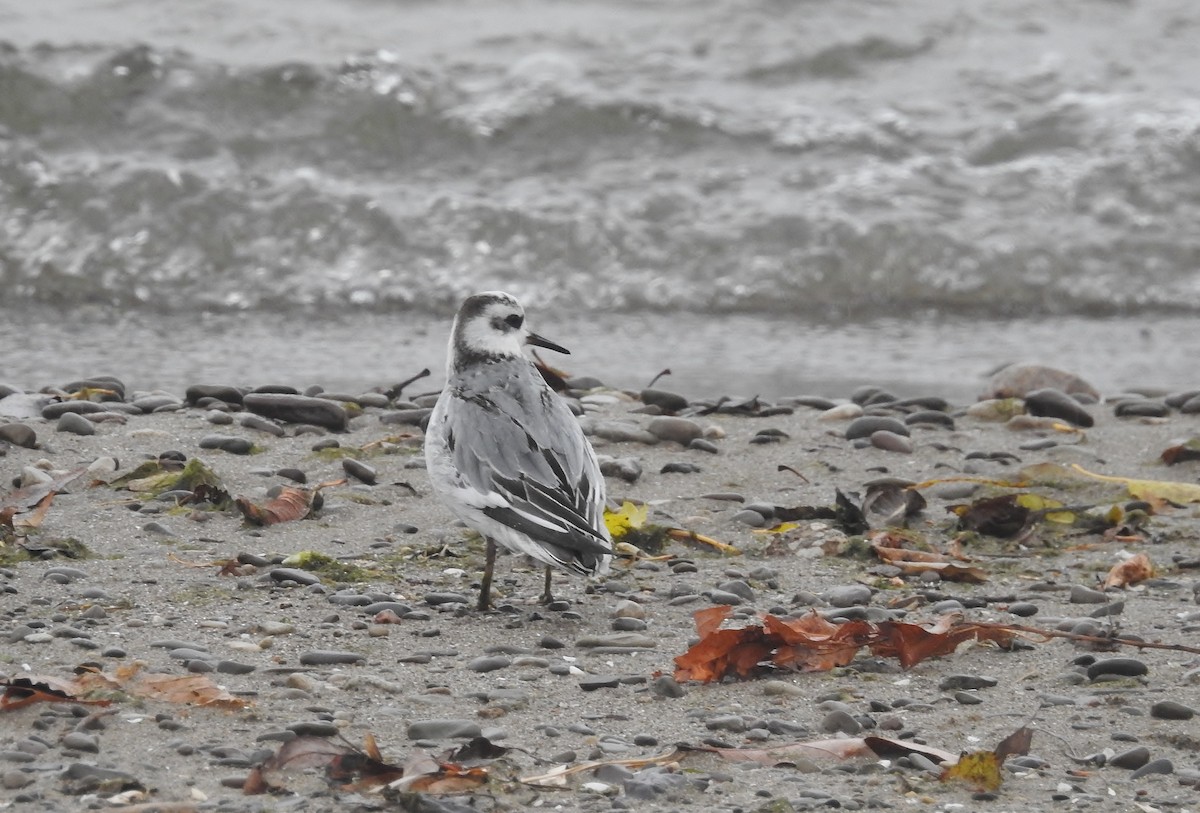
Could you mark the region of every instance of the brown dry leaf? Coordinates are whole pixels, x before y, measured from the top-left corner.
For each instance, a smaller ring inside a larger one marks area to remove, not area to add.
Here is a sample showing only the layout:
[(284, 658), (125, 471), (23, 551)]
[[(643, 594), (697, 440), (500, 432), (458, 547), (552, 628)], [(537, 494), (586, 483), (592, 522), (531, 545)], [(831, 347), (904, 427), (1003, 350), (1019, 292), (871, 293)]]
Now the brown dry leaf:
[(1161, 459), (1167, 466), (1194, 460), (1200, 460), (1200, 435), (1169, 447), (1162, 452)]
[(775, 646), (765, 640), (763, 626), (750, 625), (739, 629), (716, 629), (701, 637), (700, 641), (683, 654), (674, 659), (676, 667), (674, 676), (677, 681), (697, 680), (706, 683), (718, 680), (727, 675), (745, 678), (751, 676), (763, 662), (769, 659)]
[(1002, 764), (1010, 755), (1027, 755), (1031, 746), (1033, 730), (1023, 726), (1012, 733), (998, 744), (994, 751), (998, 759)]
[(905, 575), (914, 575), (926, 572), (937, 572), (943, 581), (952, 581), (976, 584), (981, 584), (988, 580), (986, 572), (978, 567), (965, 566), (949, 562), (893, 562)]
[(952, 654), (960, 644), (968, 640), (989, 640), (1006, 647), (1010, 646), (1016, 634), (1006, 626), (977, 623), (962, 623), (956, 614), (945, 614), (932, 627), (927, 628), (913, 623), (885, 621), (877, 624), (878, 633), (876, 638), (867, 645), (876, 656), (896, 657), (903, 668), (907, 669), (928, 658)]
[(109, 673), (94, 670), (83, 673), (78, 680), (79, 686), (86, 689), (119, 690), (138, 697), (196, 706), (215, 707), (229, 709), (242, 709), (251, 705), (248, 701), (235, 697), (203, 675), (177, 675), (142, 671), (144, 663), (136, 661)]
[(243, 785), (243, 793), (249, 795), (286, 790), (284, 775), (312, 768), (324, 768), (327, 780), (344, 790), (355, 790), (385, 785), (398, 779), (404, 774), (404, 768), (384, 763), (370, 755), (322, 737), (301, 736), (280, 746), (277, 752), (251, 771)]
[(313, 504), (318, 492), (312, 490), (289, 486), (283, 486), (279, 495), (260, 506), (245, 498), (238, 497), (234, 502), (249, 524), (267, 526), (305, 518), (313, 509)]
[(776, 643), (776, 648), (772, 661), (776, 666), (802, 671), (824, 671), (850, 663), (864, 643), (872, 634), (872, 627), (867, 621), (853, 620), (840, 624), (829, 622), (814, 611), (796, 619), (782, 619), (768, 614), (764, 619), (764, 628)]
[(544, 787), (566, 787), (566, 777), (610, 765), (621, 766), (633, 769), (639, 769), (652, 766), (666, 766), (675, 764), (685, 755), (686, 749), (678, 748), (667, 753), (645, 757), (592, 761), (570, 765), (557, 765), (547, 773), (521, 777), (517, 780), (521, 783)]
[(52, 676), (21, 674), (5, 680), (0, 680), (0, 685), (5, 689), (0, 697), (0, 711), (11, 711), (38, 702), (61, 702), (65, 700), (75, 703), (95, 705), (109, 705), (112, 701), (108, 699), (84, 699), (82, 695), (86, 689), (74, 680), (65, 680)]
[(910, 755), (915, 753), (926, 757), (935, 763), (952, 762), (956, 759), (955, 755), (947, 751), (930, 746), (916, 743), (909, 740), (902, 740), (871, 735), (864, 737), (864, 742), (874, 754), (882, 758), (891, 758)]
[(439, 794), (461, 793), (475, 789), (487, 783), (489, 775), (486, 769), (479, 767), (466, 768), (460, 765), (439, 763), (437, 771), (417, 776), (408, 781), (408, 777), (401, 781), (402, 785), (392, 785), (411, 792)]
[(947, 561), (945, 555), (930, 551), (909, 550), (905, 548), (896, 547), (904, 541), (890, 535), (877, 535), (871, 542), (872, 549), (881, 560), (898, 568), (906, 575), (918, 574), (933, 571), (937, 572), (943, 580), (973, 583), (982, 583), (987, 581), (987, 574), (981, 568), (958, 565)]
[(1116, 565), (1110, 570), (1104, 583), (1104, 588), (1117, 587), (1125, 587), (1152, 578), (1155, 574), (1155, 569), (1149, 557), (1143, 553), (1139, 553)]

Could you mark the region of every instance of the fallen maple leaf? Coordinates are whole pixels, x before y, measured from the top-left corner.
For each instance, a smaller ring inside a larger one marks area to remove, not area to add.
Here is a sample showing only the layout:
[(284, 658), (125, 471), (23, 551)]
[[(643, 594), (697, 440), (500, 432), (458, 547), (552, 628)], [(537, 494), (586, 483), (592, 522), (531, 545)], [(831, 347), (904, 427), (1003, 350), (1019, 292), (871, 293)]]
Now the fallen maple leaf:
[(0, 711), (12, 711), (37, 702), (61, 702), (65, 700), (75, 703), (97, 705), (109, 705), (112, 701), (108, 699), (88, 699), (83, 696), (85, 689), (77, 681), (42, 675), (20, 674), (0, 682), (5, 692), (0, 697)]
[(965, 781), (977, 790), (988, 791), (996, 791), (1002, 783), (1001, 767), (1008, 756), (1015, 754), (1027, 754), (1032, 740), (1032, 730), (1023, 726), (1001, 741), (994, 750), (963, 753), (955, 763), (946, 767), (939, 778), (943, 781), (954, 779)]
[(245, 498), (236, 498), (235, 504), (248, 522), (254, 525), (267, 526), (302, 519), (321, 508), (322, 500), (321, 490), (326, 487), (345, 484), (346, 478), (333, 481), (324, 482), (311, 489), (301, 488), (293, 486), (282, 486), (276, 496), (260, 506)]
[(1155, 570), (1151, 561), (1145, 553), (1139, 553), (1124, 560), (1111, 568), (1104, 583), (1104, 588), (1117, 587), (1124, 587), (1141, 582), (1154, 576)]

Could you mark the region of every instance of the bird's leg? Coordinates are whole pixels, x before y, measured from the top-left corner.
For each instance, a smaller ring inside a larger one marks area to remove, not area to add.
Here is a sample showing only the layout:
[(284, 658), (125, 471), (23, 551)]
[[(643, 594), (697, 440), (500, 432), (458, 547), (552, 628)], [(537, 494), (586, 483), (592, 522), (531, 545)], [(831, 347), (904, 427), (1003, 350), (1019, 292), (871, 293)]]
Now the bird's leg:
[(544, 591), (539, 600), (539, 604), (548, 605), (554, 601), (552, 593), (552, 569), (548, 564), (545, 569)]
[(482, 612), (487, 611), (490, 607), (490, 591), (493, 575), (493, 570), (497, 551), (496, 544), (491, 538), (486, 538), (486, 545), (485, 566), (480, 588), (480, 592), (477, 609)]

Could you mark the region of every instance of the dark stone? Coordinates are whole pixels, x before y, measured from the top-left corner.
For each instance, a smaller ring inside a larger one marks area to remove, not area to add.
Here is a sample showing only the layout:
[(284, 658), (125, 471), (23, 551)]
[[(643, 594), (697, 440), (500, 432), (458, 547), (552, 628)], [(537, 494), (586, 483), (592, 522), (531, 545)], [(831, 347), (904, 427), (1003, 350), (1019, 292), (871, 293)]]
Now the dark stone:
[(1087, 670), (1087, 675), (1090, 680), (1094, 680), (1101, 676), (1112, 675), (1127, 677), (1135, 677), (1147, 675), (1149, 670), (1146, 664), (1139, 660), (1131, 658), (1111, 658), (1094, 662)]
[(243, 398), (243, 405), (247, 410), (271, 419), (292, 423), (312, 424), (336, 431), (345, 431), (348, 423), (348, 414), (342, 406), (330, 400), (297, 395), (265, 393), (250, 393)]
[(41, 414), (45, 420), (55, 420), (68, 413), (81, 414), (89, 414), (102, 412), (106, 410), (102, 404), (88, 401), (63, 401), (46, 404), (42, 409)]
[(1076, 399), (1057, 389), (1045, 388), (1029, 392), (1025, 397), (1026, 411), (1033, 416), (1057, 418), (1082, 427), (1092, 427), (1095, 419)]
[(0, 441), (5, 441), (14, 445), (30, 449), (37, 448), (37, 439), (35, 430), (21, 423), (10, 423), (0, 426)]
[(1166, 417), (1171, 410), (1164, 402), (1148, 400), (1129, 400), (1118, 403), (1114, 409), (1114, 414), (1118, 417)]
[(185, 393), (185, 400), (189, 405), (196, 406), (202, 399), (212, 399), (236, 406), (243, 405), (243, 394), (241, 390), (230, 386), (216, 385), (193, 385), (188, 387)]
[(884, 416), (862, 416), (852, 421), (845, 431), (845, 437), (848, 441), (863, 438), (868, 438), (877, 431), (888, 431), (906, 437), (910, 436), (910, 430), (904, 423), (895, 418)]
[(687, 408), (689, 404), (688, 400), (682, 396), (671, 392), (653, 389), (646, 389), (641, 391), (640, 398), (644, 404), (657, 406), (665, 412), (677, 412)]

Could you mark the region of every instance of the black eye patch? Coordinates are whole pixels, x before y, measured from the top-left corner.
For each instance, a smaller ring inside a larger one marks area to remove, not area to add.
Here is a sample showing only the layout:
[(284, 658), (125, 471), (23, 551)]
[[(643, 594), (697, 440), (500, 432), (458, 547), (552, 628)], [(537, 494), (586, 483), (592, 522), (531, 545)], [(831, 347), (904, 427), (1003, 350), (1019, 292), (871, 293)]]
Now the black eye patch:
[(515, 329), (519, 329), (523, 326), (524, 317), (519, 314), (511, 314), (503, 320), (511, 327)]

